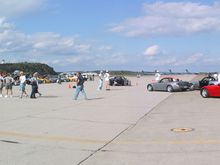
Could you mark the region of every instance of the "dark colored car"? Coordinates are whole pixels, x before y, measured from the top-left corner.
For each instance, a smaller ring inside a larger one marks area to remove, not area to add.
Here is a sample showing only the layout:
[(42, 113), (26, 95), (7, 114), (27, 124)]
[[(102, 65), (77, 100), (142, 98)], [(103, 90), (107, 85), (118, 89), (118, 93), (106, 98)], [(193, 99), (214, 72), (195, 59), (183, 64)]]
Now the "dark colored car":
[(126, 78), (123, 76), (117, 76), (110, 78), (110, 86), (130, 86), (131, 85), (131, 81)]
[(218, 82), (214, 77), (208, 76), (209, 77), (204, 77), (204, 78), (198, 81), (194, 82), (192, 82), (191, 90), (192, 89), (200, 89), (205, 86), (211, 85), (215, 85), (219, 83)]
[(203, 98), (212, 97), (220, 97), (220, 84), (216, 84), (218, 85), (213, 85), (205, 86), (201, 88), (200, 93)]
[(177, 79), (175, 79), (171, 77), (167, 77), (163, 78), (157, 82), (151, 83), (150, 82), (147, 86), (147, 90), (150, 91), (166, 91), (170, 92), (179, 91), (185, 91), (189, 89), (190, 89), (191, 83)]

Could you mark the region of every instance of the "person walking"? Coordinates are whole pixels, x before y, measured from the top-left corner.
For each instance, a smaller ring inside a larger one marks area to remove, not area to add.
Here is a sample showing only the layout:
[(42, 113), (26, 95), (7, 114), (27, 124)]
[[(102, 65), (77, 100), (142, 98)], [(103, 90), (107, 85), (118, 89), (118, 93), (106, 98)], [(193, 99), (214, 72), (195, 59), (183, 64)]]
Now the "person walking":
[[(12, 85), (13, 87), (14, 80), (9, 73), (7, 73), (5, 79), (4, 77), (4, 81), (6, 92), (5, 98), (9, 97), (12, 98), (13, 96)], [(10, 90), (10, 94), (9, 96), (9, 92)]]
[(39, 96), (43, 96), (42, 95), (39, 91), (39, 84), (38, 80), (39, 74), (40, 73), (36, 72), (32, 75), (36, 78), (37, 88), (36, 94), (38, 94)]
[(20, 87), (21, 93), (20, 98), (22, 98), (25, 93), (25, 96), (28, 97), (28, 94), (26, 92), (26, 88), (25, 90), (26, 86), (26, 77), (24, 73), (24, 71), (23, 73), (21, 70), (19, 79), (20, 83)]
[(98, 76), (99, 76), (99, 83), (98, 90), (102, 90), (104, 78), (103, 70), (102, 72), (101, 70)]
[(32, 79), (31, 77), (31, 81), (30, 85), (32, 86), (32, 90), (31, 93), (30, 98), (35, 99), (36, 97), (36, 95), (34, 94), (39, 93), (38, 90), (37, 74), (37, 73), (38, 72), (34, 73)]
[(3, 75), (4, 74), (0, 73), (0, 97), (3, 97), (2, 91), (3, 91), (4, 84), (4, 80)]
[(107, 69), (104, 76), (105, 82), (105, 84), (106, 90), (110, 90), (110, 75)]
[(76, 75), (76, 90), (74, 96), (74, 100), (77, 100), (78, 96), (80, 92), (84, 95), (84, 99), (87, 100), (88, 100), (86, 93), (84, 89), (84, 79), (80, 72), (79, 71)]

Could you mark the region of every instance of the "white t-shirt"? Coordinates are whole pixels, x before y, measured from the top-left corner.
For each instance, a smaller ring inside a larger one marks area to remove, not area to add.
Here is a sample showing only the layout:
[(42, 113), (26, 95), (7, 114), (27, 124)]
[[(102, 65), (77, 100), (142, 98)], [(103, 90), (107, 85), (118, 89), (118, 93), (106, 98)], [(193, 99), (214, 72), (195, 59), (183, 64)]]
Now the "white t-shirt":
[(158, 81), (160, 80), (160, 73), (156, 73), (155, 76), (155, 80)]
[(20, 75), (19, 81), (20, 79), (20, 83), (25, 83), (26, 79), (25, 75), (21, 76)]
[(105, 81), (109, 81), (110, 76), (109, 73), (105, 73), (104, 77), (105, 79)]
[(100, 80), (103, 80), (104, 78), (104, 77), (103, 73), (100, 73), (99, 76)]

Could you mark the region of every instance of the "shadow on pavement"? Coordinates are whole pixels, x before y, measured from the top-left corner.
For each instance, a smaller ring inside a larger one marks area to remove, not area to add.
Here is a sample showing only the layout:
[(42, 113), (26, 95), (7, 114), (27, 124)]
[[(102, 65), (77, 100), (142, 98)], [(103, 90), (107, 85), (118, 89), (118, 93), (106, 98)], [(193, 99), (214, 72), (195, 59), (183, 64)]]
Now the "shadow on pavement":
[(87, 100), (100, 100), (105, 98), (103, 97), (99, 97), (95, 98), (90, 98)]
[(61, 96), (59, 96), (41, 96), (38, 98), (57, 98)]

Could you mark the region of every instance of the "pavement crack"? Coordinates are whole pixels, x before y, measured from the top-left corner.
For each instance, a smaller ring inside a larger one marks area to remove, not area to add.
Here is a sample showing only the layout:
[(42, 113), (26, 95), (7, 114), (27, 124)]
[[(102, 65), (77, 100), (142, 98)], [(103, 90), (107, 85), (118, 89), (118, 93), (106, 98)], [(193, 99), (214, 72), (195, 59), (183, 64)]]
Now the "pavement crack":
[(122, 131), (116, 136), (111, 140), (98, 149), (96, 150), (84, 159), (77, 164), (78, 165), (80, 165), (91, 157), (93, 156), (104, 148), (111, 143), (116, 139), (122, 134), (129, 129), (130, 129), (131, 125), (130, 126), (126, 128)]
[(98, 149), (96, 150), (84, 159), (77, 164), (77, 165), (81, 165), (82, 163), (86, 161), (100, 151), (102, 151), (103, 147), (104, 148), (111, 143), (121, 135), (128, 130), (133, 128), (142, 120), (147, 116), (153, 111), (155, 110), (157, 106), (161, 104), (171, 96), (173, 95), (171, 93), (170, 95), (166, 97), (163, 101), (151, 108), (151, 110), (149, 111), (141, 117), (133, 124), (129, 125), (127, 128), (122, 131), (116, 136), (111, 140), (104, 145)]

